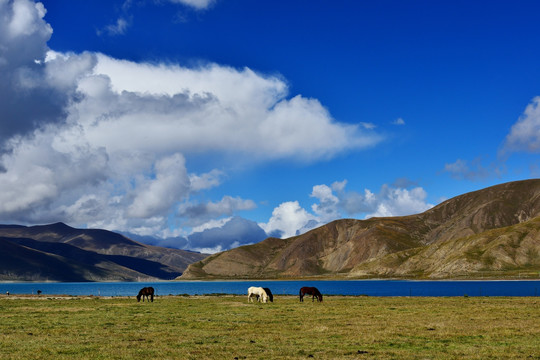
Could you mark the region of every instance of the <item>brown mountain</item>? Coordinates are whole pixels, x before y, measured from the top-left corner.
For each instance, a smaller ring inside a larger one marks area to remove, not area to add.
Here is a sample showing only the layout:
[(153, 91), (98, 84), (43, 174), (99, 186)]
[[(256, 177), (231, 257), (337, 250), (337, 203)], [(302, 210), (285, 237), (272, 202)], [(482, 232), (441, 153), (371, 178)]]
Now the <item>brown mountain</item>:
[(213, 255), (188, 267), (180, 279), (211, 278), (272, 278), (317, 276), (322, 277), (371, 277), (375, 276), (445, 278), (463, 276), (504, 276), (525, 272), (533, 273), (537, 276), (540, 269), (540, 178), (503, 184), (455, 197), (423, 213), (409, 216), (361, 220), (345, 219), (335, 221), (299, 236), (286, 239), (269, 238), (259, 243), (234, 249)]
[(164, 248), (142, 244), (110, 231), (94, 229), (76, 229), (61, 223), (28, 227), (15, 225), (0, 225), (0, 280), (67, 281), (122, 281), (172, 279), (180, 275), (190, 263), (203, 259), (207, 255), (183, 250)]

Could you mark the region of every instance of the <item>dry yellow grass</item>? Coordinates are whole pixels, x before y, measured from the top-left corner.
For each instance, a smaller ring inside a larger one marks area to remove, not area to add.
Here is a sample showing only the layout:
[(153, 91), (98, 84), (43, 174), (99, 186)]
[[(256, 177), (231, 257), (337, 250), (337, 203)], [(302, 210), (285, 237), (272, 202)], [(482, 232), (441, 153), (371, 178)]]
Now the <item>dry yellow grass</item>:
[(245, 296), (206, 296), (202, 297), (158, 297), (154, 303), (138, 303), (132, 298), (85, 298), (38, 300), (0, 298), (0, 359), (144, 359), (300, 359), (304, 358), (327, 359), (540, 359), (540, 298), (457, 297), (453, 298), (363, 297), (326, 297), (323, 303), (299, 302), (295, 296), (277, 297), (273, 304), (248, 304)]

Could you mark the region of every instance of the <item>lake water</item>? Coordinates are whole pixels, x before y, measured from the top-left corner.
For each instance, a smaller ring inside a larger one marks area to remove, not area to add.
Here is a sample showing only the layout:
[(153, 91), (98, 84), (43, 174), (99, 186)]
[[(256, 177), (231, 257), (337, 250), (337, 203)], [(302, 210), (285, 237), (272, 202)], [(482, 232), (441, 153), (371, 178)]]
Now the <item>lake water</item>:
[(147, 286), (154, 287), (158, 295), (184, 295), (227, 294), (246, 295), (248, 287), (253, 286), (269, 287), (275, 295), (297, 295), (301, 286), (315, 286), (325, 295), (414, 296), (540, 296), (540, 281), (418, 281), (396, 280), (360, 280), (322, 281), (184, 281), (150, 282), (121, 282), (45, 283), (0, 283), (0, 294), (4, 294), (8, 291), (12, 294), (35, 294), (41, 289), (42, 295), (111, 296), (135, 296), (142, 287)]

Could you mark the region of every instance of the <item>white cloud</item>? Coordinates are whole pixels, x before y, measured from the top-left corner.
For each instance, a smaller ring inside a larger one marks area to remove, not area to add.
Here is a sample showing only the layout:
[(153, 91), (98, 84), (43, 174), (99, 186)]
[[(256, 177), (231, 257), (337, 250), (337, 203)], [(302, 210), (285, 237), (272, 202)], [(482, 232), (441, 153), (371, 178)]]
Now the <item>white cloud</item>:
[(212, 219), (205, 223), (198, 226), (193, 227), (192, 229), (192, 233), (202, 232), (209, 229), (217, 228), (221, 228), (233, 218), (231, 217), (225, 217), (227, 218), (213, 219)]
[(313, 187), (313, 190), (310, 196), (319, 200), (319, 204), (313, 204), (312, 207), (313, 212), (317, 215), (318, 221), (324, 223), (329, 222), (336, 219), (340, 217), (338, 210), (339, 199), (334, 195), (332, 190), (329, 186), (325, 185), (317, 185)]
[(260, 223), (259, 225), (265, 232), (271, 236), (275, 236), (285, 238), (297, 235), (298, 231), (306, 226), (310, 221), (315, 220), (315, 216), (309, 213), (299, 205), (298, 201), (289, 201), (281, 204), (272, 211), (272, 216), (267, 223)]
[(536, 153), (540, 152), (540, 96), (533, 99), (519, 119), (512, 127), (510, 133), (507, 135), (500, 154), (503, 155), (510, 152), (518, 152), (520, 151), (532, 153)]
[(252, 221), (237, 216), (227, 219), (216, 225), (214, 221), (212, 226), (205, 225), (203, 230), (198, 229), (187, 237), (189, 248), (202, 252), (213, 253), (234, 248), (239, 246), (251, 244), (264, 240), (268, 236), (258, 224)]
[(400, 118), (396, 119), (396, 120), (392, 122), (392, 124), (397, 125), (405, 125), (405, 121), (401, 118)]
[(67, 102), (68, 96), (57, 91), (54, 86), (42, 81), (45, 55), (48, 49), (46, 44), (52, 33), (52, 28), (43, 19), (45, 10), (42, 4), (27, 0), (4, 1), (0, 1), (0, 93), (2, 117), (0, 124), (0, 147), (2, 142), (15, 135), (26, 134), (32, 131), (37, 123), (55, 122), (61, 121), (63, 108)]
[(121, 35), (125, 34), (130, 24), (128, 20), (129, 19), (123, 18), (125, 17), (121, 17), (117, 19), (116, 23), (109, 25), (104, 28), (104, 30), (98, 30), (96, 34), (101, 35), (104, 33), (108, 33), (107, 34), (112, 36)]
[(23, 0), (13, 0), (11, 9), (9, 9), (9, 2), (3, 1), (2, 7), (5, 8), (2, 10), (8, 12), (11, 10), (12, 17), (7, 23), (7, 35), (12, 38), (21, 37), (32, 36), (36, 33), (40, 33), (44, 38), (48, 38), (52, 32), (50, 25), (44, 23), (42, 20), (46, 13), (46, 11), (42, 3), (35, 3), (31, 1)]
[(272, 216), (268, 223), (260, 225), (268, 234), (284, 238), (300, 234), (344, 216), (361, 216), (365, 218), (376, 217), (385, 217), (409, 215), (423, 212), (434, 206), (426, 202), (427, 194), (423, 188), (419, 187), (408, 189), (383, 185), (378, 195), (366, 188), (362, 194), (353, 191), (349, 192), (345, 191), (347, 180), (340, 182), (335, 182), (330, 186), (322, 184), (314, 186), (310, 197), (317, 199), (318, 203), (313, 204), (311, 213), (302, 208), (297, 201), (286, 202), (274, 209)]
[(221, 170), (214, 169), (207, 173), (201, 175), (193, 174), (190, 175), (191, 190), (195, 192), (212, 188), (220, 185), (222, 180), (225, 175)]
[(200, 10), (205, 9), (211, 6), (215, 1), (216, 0), (168, 0), (172, 3), (177, 3), (186, 5), (194, 8)]
[[(320, 203), (315, 205), (318, 208), (326, 208), (325, 212), (334, 214), (335, 219), (344, 215), (359, 215), (363, 214), (364, 218), (379, 216), (395, 216), (408, 215), (422, 212), (434, 206), (425, 202), (427, 194), (423, 188), (419, 187), (414, 187), (410, 189), (386, 185), (382, 186), (379, 193), (373, 193), (370, 189), (365, 189), (363, 194), (352, 191), (349, 192), (345, 191), (346, 180), (343, 182), (335, 182), (331, 187), (336, 193), (328, 193), (325, 197), (319, 198)], [(398, 183), (405, 183), (404, 179), (399, 179)], [(330, 190), (330, 187), (323, 185), (322, 186)], [(320, 185), (313, 188), (320, 188)], [(327, 199), (333, 199), (329, 202)]]
[(426, 203), (427, 194), (423, 188), (418, 187), (408, 190), (409, 189), (394, 188), (386, 186), (383, 186), (377, 200), (375, 211), (365, 216), (365, 218), (376, 217), (384, 217), (409, 215), (423, 212), (434, 206), (433, 205)]
[[(285, 98), (287, 86), (280, 78), (264, 76), (247, 69), (238, 70), (213, 64), (195, 69), (162, 65), (141, 64), (113, 59), (100, 54), (93, 74), (108, 77), (113, 94), (90, 98), (85, 109), (90, 112), (91, 120), (105, 116), (113, 112), (117, 114), (114, 121), (104, 121), (89, 129), (88, 134), (107, 147), (132, 148), (134, 143), (152, 145), (147, 139), (153, 139), (157, 146), (176, 145), (177, 151), (188, 152), (221, 151), (227, 153), (242, 152), (247, 158), (264, 160), (290, 158), (307, 161), (330, 157), (345, 150), (372, 146), (382, 140), (381, 136), (372, 132), (364, 133), (356, 126), (338, 123), (333, 120), (327, 110), (316, 99), (306, 99), (299, 95), (289, 99)], [(116, 138), (117, 128), (130, 129), (130, 136), (121, 140)], [(108, 110), (108, 114), (98, 113), (92, 109)], [(148, 119), (152, 119), (152, 126), (148, 127)], [(113, 103), (111, 97), (119, 99)]]
[[(204, 191), (219, 186), (226, 175), (224, 170), (211, 169), (202, 174), (189, 171), (187, 165), (192, 155), (218, 157), (224, 160), (240, 157), (248, 163), (278, 160), (315, 161), (328, 158), (345, 151), (373, 146), (382, 140), (381, 136), (360, 126), (336, 122), (320, 101), (297, 95), (290, 98), (286, 81), (279, 76), (264, 75), (247, 68), (237, 69), (212, 63), (193, 68), (175, 64), (137, 63), (89, 52), (79, 54), (53, 52), (46, 46), (53, 30), (43, 19), (46, 10), (41, 4), (26, 0), (0, 1), (0, 97), (2, 101), (3, 120), (0, 124), (0, 143), (4, 152), (0, 154), (0, 220), (27, 224), (66, 221), (72, 225), (131, 231), (143, 234), (155, 233), (170, 234), (178, 224), (187, 221), (193, 226), (255, 208), (253, 200), (225, 194), (220, 201), (199, 202), (195, 197)], [(268, 225), (290, 235), (316, 218), (299, 207), (298, 203), (286, 203), (277, 210)], [(327, 205), (328, 197), (316, 209), (317, 214), (323, 214)], [(200, 8), (210, 6), (211, 1), (191, 3)], [(313, 195), (323, 200), (323, 193), (316, 190)]]
[[(121, 13), (115, 22), (96, 30), (96, 34), (99, 36), (105, 35), (114, 36), (124, 35), (133, 22), (133, 16), (131, 10), (133, 4), (133, 0), (125, 0), (119, 10)], [(173, 4), (180, 4), (199, 11), (207, 9), (215, 3), (215, 0), (169, 0), (167, 1)], [(184, 19), (185, 17), (179, 12), (175, 17)], [(154, 4), (150, 3), (150, 7), (160, 2), (154, 1)]]
[(371, 130), (375, 129), (376, 127), (376, 125), (372, 123), (360, 122), (360, 125), (366, 129)]
[(458, 159), (453, 163), (445, 164), (443, 171), (449, 173), (452, 178), (459, 180), (469, 180), (471, 181), (482, 180), (491, 176), (495, 176), (500, 177), (506, 170), (504, 163), (497, 163), (493, 162), (484, 166), (481, 158), (476, 158), (470, 162), (462, 159)]
[(210, 201), (205, 203), (189, 202), (185, 202), (179, 206), (178, 213), (182, 218), (187, 219), (184, 224), (194, 227), (202, 226), (201, 224), (223, 216), (227, 216), (229, 217), (239, 211), (251, 210), (256, 208), (256, 203), (249, 199), (243, 199), (239, 197), (233, 197), (226, 195), (221, 200), (216, 202)]
[(155, 165), (154, 174), (151, 179), (142, 179), (141, 184), (137, 184), (134, 190), (135, 197), (132, 203), (128, 209), (128, 216), (143, 218), (147, 218), (164, 214), (171, 210), (172, 206), (182, 200), (188, 195), (190, 187), (190, 183), (185, 164), (185, 158), (180, 154), (174, 154), (174, 155), (158, 160)]

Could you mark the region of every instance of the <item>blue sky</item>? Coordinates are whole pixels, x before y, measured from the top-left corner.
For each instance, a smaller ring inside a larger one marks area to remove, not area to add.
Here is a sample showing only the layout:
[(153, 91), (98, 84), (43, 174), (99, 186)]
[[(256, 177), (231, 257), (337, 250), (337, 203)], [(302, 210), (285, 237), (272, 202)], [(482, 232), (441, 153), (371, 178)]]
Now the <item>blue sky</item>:
[[(79, 227), (97, 227), (166, 239), (155, 243), (213, 252), (254, 241), (253, 232), (287, 237), (338, 218), (405, 215), (421, 212), (453, 196), (500, 183), (540, 176), (540, 51), (539, 2), (394, 1), (101, 0), (97, 1), (69, 0), (0, 0), (0, 105), (5, 109), (0, 116), (0, 223), (38, 224), (60, 221)], [(193, 233), (207, 230), (215, 234), (201, 246)]]

